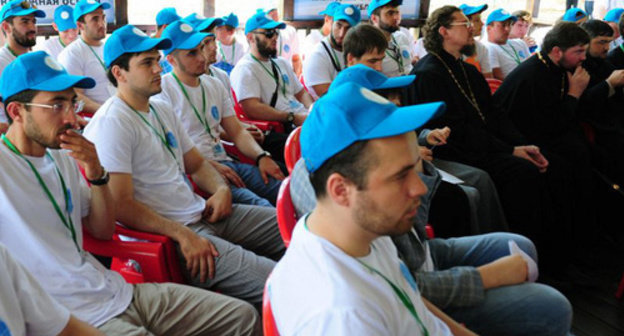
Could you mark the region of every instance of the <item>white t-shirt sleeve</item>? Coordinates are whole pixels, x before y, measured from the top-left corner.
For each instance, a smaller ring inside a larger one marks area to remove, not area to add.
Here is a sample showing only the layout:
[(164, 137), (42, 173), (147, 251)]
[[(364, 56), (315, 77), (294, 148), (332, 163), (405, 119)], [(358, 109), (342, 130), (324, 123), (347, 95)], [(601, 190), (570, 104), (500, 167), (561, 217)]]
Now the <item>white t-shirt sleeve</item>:
[(324, 47), (319, 43), (315, 51), (310, 54), (303, 64), (303, 76), (307, 87), (310, 88), (315, 85), (325, 84), (329, 84), (333, 81), (332, 70), (334, 70), (334, 66), (329, 57)]
[(86, 182), (82, 175), (80, 175), (80, 191), (79, 189), (81, 201), (81, 217), (83, 218), (87, 216), (90, 212), (90, 207), (91, 193), (89, 187)]
[[(65, 48), (58, 56), (58, 62), (66, 69), (68, 73), (75, 75), (84, 75), (84, 71), (82, 68), (82, 63), (75, 60), (80, 58), (72, 54), (74, 48)], [(77, 43), (79, 41), (74, 41)]]
[(281, 69), (286, 71), (287, 74), (289, 78), (289, 85), (293, 91), (292, 91), (295, 95), (304, 89), (298, 78), (294, 72), (293, 67), (283, 59), (277, 59), (279, 60), (277, 61), (282, 60), (282, 64), (280, 66)]
[[(85, 134), (90, 141), (96, 144), (96, 147), (101, 164), (106, 170), (112, 173), (121, 173), (132, 174), (132, 154), (134, 149), (132, 144), (136, 143), (133, 132), (125, 122), (120, 118), (105, 116), (97, 123), (90, 133), (88, 124)], [(112, 142), (108, 139), (116, 139)]]
[[(253, 72), (253, 65), (249, 64), (238, 64), (231, 73), (231, 85), (236, 94), (238, 101), (250, 98), (262, 98), (261, 93), (261, 85), (264, 85), (274, 87), (275, 82), (269, 83), (260, 83), (260, 82)], [(241, 62), (245, 62), (243, 59)]]
[(392, 334), (392, 331), (385, 328), (382, 324), (374, 322), (380, 320), (366, 315), (366, 312), (361, 309), (337, 309), (326, 310), (312, 317), (293, 334), (296, 335), (354, 335), (366, 336), (387, 335)]
[(492, 67), (490, 61), (489, 51), (487, 47), (483, 44), (478, 42), (477, 46), (478, 60), (481, 67), (482, 74), (483, 73), (488, 73), (492, 72)]
[(488, 50), (490, 65), (492, 69), (497, 68), (501, 68), (500, 63), (498, 58), (497, 45), (490, 43), (484, 43)]

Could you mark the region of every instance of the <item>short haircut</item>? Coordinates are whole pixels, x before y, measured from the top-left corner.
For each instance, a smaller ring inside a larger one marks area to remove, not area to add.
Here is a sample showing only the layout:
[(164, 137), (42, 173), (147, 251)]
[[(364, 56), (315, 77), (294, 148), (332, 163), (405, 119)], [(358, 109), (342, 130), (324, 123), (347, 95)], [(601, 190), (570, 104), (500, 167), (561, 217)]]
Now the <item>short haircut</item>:
[(112, 72), (112, 69), (115, 65), (120, 67), (122, 69), (128, 71), (129, 69), (129, 63), (131, 58), (141, 53), (124, 53), (111, 63), (107, 70), (107, 76), (110, 82), (116, 87), (117, 87), (118, 83)]
[(369, 140), (357, 141), (324, 162), (317, 170), (310, 174), (310, 181), (314, 189), (317, 199), (321, 199), (325, 197), (327, 193), (326, 186), (327, 181), (330, 175), (337, 173), (354, 183), (359, 190), (364, 190), (367, 184), (367, 179), (370, 168), (376, 165), (377, 159), (375, 155), (366, 150), (368, 146)]
[[(27, 90), (22, 91), (11, 96), (3, 100), (5, 108), (4, 114), (5, 113), (8, 120), (9, 124), (13, 124), (13, 121), (9, 114), (6, 110), (6, 107), (12, 102), (31, 103), (34, 98), (40, 91), (36, 90), (27, 89)], [(24, 107), (28, 110), (28, 106)]]
[(618, 21), (618, 29), (620, 33), (620, 35), (624, 35), (624, 15), (621, 15)]
[(581, 24), (580, 27), (585, 30), (591, 39), (602, 36), (609, 37), (613, 36), (614, 31), (612, 27), (607, 23), (601, 20), (591, 19)]
[(547, 33), (543, 41), (541, 49), (546, 54), (550, 53), (554, 47), (558, 47), (563, 51), (564, 51), (572, 47), (589, 44), (590, 38), (585, 30), (573, 22), (559, 22)]
[(382, 6), (375, 8), (371, 14), (373, 15), (380, 16), (380, 13), (383, 8), (388, 7), (399, 7), (400, 5), (400, 4), (399, 0), (393, 0), (388, 3)]
[(453, 20), (453, 14), (462, 11), (457, 7), (449, 5), (437, 9), (429, 16), (423, 28), (424, 41), (423, 39), (425, 49), (429, 52), (440, 53), (443, 49), (443, 38), (438, 31), (440, 27), (445, 27), (449, 28)]
[(520, 20), (531, 23), (532, 21), (532, 17), (530, 12), (523, 10), (518, 10), (514, 12), (513, 11), (512, 16), (516, 17), (516, 18), (519, 22)]
[(360, 58), (367, 53), (376, 51), (384, 53), (388, 46), (388, 42), (382, 31), (378, 28), (370, 24), (364, 23), (360, 23), (354, 27), (350, 28), (345, 36), (343, 43), (343, 55), (346, 63), (348, 53), (349, 54), (356, 58)]

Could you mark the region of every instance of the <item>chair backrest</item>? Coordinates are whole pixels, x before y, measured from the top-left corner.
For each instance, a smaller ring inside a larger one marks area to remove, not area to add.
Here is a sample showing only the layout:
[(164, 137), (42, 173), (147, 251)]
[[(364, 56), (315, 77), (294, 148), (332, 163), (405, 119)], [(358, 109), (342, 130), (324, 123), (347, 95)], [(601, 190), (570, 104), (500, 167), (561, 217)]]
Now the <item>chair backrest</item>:
[(270, 303), (269, 294), (269, 282), (268, 278), (264, 288), (263, 299), (262, 315), (263, 321), (263, 332), (264, 336), (279, 336), (279, 332), (276, 325), (272, 311)]
[(290, 191), (290, 177), (288, 177), (282, 181), (278, 195), (276, 209), (277, 207), (277, 219), (280, 233), (286, 248), (289, 245), (294, 227), (297, 221), (297, 217), (294, 206), (292, 202)]
[(300, 138), (301, 126), (298, 126), (291, 132), (286, 141), (284, 149), (284, 155), (285, 163), (289, 173), (291, 173), (296, 163), (301, 156), (301, 148), (299, 138)]
[(245, 112), (242, 106), (237, 99), (235, 91), (232, 88), (231, 91), (233, 100), (235, 113), (239, 120), (243, 122), (256, 125), (260, 129), (264, 131), (272, 130), (276, 132), (283, 133), (285, 132), (284, 125), (281, 123), (276, 121), (254, 120), (248, 117)]
[(494, 94), (498, 88), (499, 88), (502, 83), (502, 81), (498, 79), (494, 78), (486, 78), (486, 82), (487, 81), (490, 88), (492, 94)]

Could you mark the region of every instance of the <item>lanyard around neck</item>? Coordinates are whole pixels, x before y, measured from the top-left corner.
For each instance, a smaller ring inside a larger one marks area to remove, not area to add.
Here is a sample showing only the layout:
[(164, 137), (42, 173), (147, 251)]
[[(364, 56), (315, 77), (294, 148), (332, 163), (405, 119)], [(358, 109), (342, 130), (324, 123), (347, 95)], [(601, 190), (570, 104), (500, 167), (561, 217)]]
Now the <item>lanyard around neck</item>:
[(66, 45), (63, 41), (61, 37), (59, 35), (59, 42), (64, 49), (66, 46)]
[(223, 60), (227, 63), (234, 64), (236, 40), (234, 38), (232, 45), (232, 50), (231, 55), (232, 53), (231, 59), (231, 63), (230, 63), (224, 53), (221, 42), (217, 41), (219, 48), (219, 50), (222, 56)]
[(10, 150), (24, 160), (29, 166), (35, 175), (40, 185), (53, 206), (57, 214), (66, 228), (67, 228), (76, 247), (79, 253), (81, 251), (77, 241), (77, 237), (71, 214), (73, 210), (73, 206), (71, 198), (71, 192), (67, 187), (62, 174), (55, 161), (46, 149), (46, 155), (53, 163), (62, 187), (65, 200), (67, 217), (65, 215), (44, 181), (39, 173), (32, 163), (24, 156), (21, 153), (10, 141), (3, 133), (1, 138)]
[(12, 48), (8, 45), (10, 44), (6, 43), (5, 46), (10, 53), (15, 57), (19, 57), (18, 56), (14, 50), (12, 50)]
[[(212, 139), (216, 142), (218, 142), (216, 138), (212, 134), (206, 115), (206, 98), (204, 88), (199, 78), (199, 85), (201, 89), (202, 97), (202, 103), (203, 107), (202, 109), (202, 113), (200, 113), (191, 100), (190, 97), (183, 84), (179, 79), (176, 74), (172, 72), (172, 75), (181, 89), (187, 101), (191, 106), (196, 116), (204, 127)], [(202, 119), (202, 115), (204, 116)]]
[(258, 63), (262, 66), (262, 67), (275, 81), (278, 88), (281, 86), (281, 90), (284, 97), (286, 97), (286, 87), (285, 83), (282, 85), (280, 85), (280, 79), (277, 73), (279, 71), (281, 74), (281, 70), (276, 70), (276, 68), (279, 69), (279, 66), (276, 66), (273, 60), (269, 59), (270, 62), (274, 73), (272, 74), (266, 66), (252, 54), (248, 54)]
[(160, 133), (141, 113), (132, 107), (133, 106), (128, 105), (141, 119), (153, 132), (158, 138), (177, 164), (179, 163), (176, 156), (172, 149), (173, 144), (171, 143), (173, 139), (169, 139), (168, 134), (158, 114), (151, 104), (149, 106), (150, 111), (154, 114), (158, 122), (163, 133), (162, 136)]
[(513, 52), (513, 54), (506, 50), (502, 45), (497, 45), (508, 55), (519, 65), (521, 62), (521, 60), (517, 52), (511, 43), (507, 42), (507, 43), (511, 48)]
[(400, 74), (403, 74), (404, 70), (404, 66), (403, 59), (401, 53), (401, 49), (400, 47), (393, 36), (391, 36), (392, 42), (392, 43), (396, 49), (394, 53), (394, 57), (386, 48), (386, 54), (397, 63), (399, 70)]
[(92, 53), (96, 58), (101, 65), (105, 72), (107, 71), (105, 64), (98, 54), (95, 51), (85, 40), (81, 38), (82, 42), (89, 48)]

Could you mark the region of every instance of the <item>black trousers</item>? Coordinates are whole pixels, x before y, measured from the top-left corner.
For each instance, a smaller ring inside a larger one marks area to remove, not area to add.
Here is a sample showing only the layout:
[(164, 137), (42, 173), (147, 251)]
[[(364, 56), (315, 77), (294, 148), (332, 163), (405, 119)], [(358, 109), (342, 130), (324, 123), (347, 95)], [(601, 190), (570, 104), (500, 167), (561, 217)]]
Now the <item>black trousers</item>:
[(433, 196), (429, 210), (429, 224), (433, 227), (436, 238), (445, 238), (466, 236), (471, 234), (470, 209), (470, 205), (467, 196), (461, 188), (457, 185), (442, 181)]

